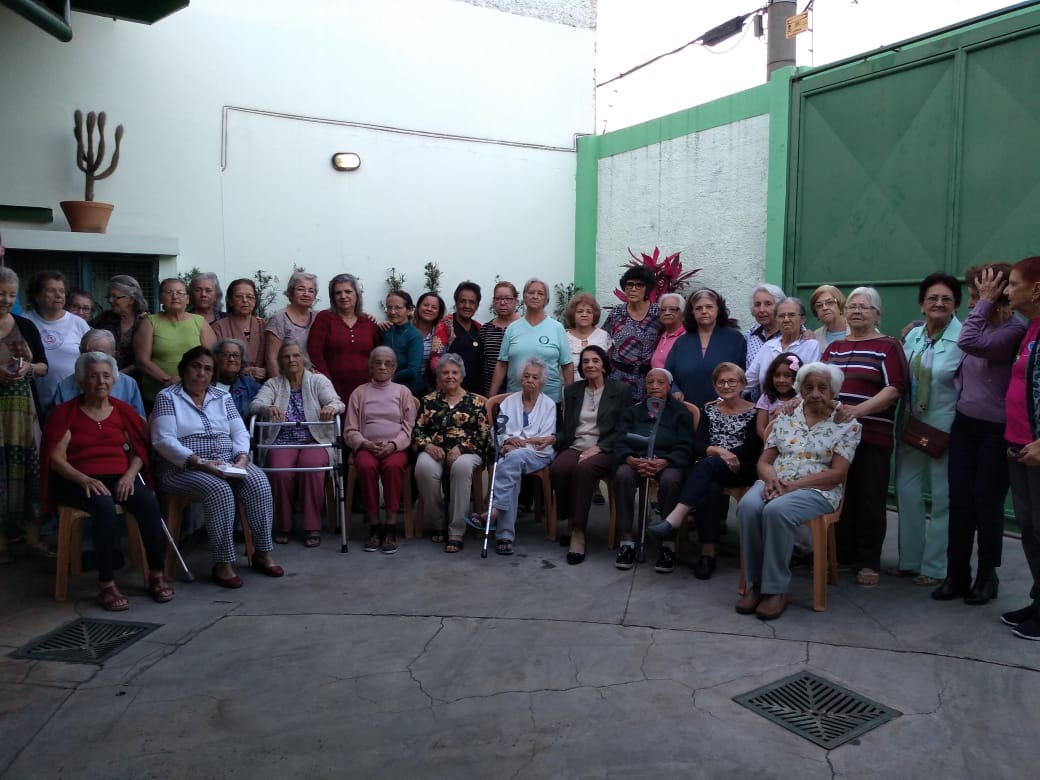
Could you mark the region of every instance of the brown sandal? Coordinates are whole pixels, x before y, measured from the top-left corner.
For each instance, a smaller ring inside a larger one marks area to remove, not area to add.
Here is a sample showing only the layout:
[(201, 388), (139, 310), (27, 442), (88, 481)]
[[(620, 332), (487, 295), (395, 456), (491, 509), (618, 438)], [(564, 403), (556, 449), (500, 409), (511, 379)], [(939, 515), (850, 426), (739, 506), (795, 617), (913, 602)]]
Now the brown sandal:
[(114, 582), (99, 591), (97, 598), (98, 603), (105, 611), (117, 612), (126, 611), (129, 607), (128, 599), (121, 593)]
[(305, 537), (304, 544), (305, 548), (314, 548), (320, 546), (322, 542), (322, 537), (320, 532), (308, 532)]
[(166, 603), (170, 601), (174, 598), (175, 592), (168, 579), (161, 573), (150, 575), (148, 589), (154, 601), (158, 603)]

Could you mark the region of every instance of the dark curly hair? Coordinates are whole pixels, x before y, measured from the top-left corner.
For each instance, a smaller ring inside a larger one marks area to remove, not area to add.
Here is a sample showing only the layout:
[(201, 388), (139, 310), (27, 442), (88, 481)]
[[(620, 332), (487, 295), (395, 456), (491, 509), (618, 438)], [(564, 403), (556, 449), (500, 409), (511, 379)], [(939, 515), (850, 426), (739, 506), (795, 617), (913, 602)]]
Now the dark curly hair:
[(644, 300), (648, 300), (652, 291), (656, 288), (656, 278), (652, 270), (644, 265), (629, 266), (621, 277), (619, 283), (620, 288), (623, 290), (627, 282), (632, 281), (641, 283), (645, 285)]

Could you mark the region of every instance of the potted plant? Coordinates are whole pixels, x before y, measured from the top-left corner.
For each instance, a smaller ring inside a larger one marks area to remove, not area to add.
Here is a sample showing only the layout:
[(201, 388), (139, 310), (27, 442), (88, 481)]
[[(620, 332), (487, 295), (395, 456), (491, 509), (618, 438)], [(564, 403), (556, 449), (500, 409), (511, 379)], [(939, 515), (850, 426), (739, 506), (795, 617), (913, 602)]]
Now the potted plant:
[[(628, 251), (633, 259), (626, 263), (622, 268), (635, 267), (644, 265), (652, 270), (656, 280), (655, 288), (649, 291), (649, 298), (650, 302), (656, 302), (661, 295), (671, 292), (683, 293), (687, 283), (701, 269), (697, 268), (684, 272), (679, 251), (667, 256), (662, 259), (660, 249), (655, 247), (651, 256), (641, 251), (641, 257), (637, 257), (629, 247)], [(623, 302), (627, 300), (623, 292), (615, 287), (614, 293), (617, 298)]]
[[(105, 156), (105, 134), (106, 113), (88, 112), (86, 119), (86, 144), (84, 144), (83, 113), (78, 109), (74, 113), (74, 134), (77, 144), (76, 165), (86, 176), (84, 201), (61, 201), (60, 205), (73, 232), (105, 233), (114, 205), (94, 201), (94, 183), (111, 175), (118, 165), (121, 140), (123, 136), (123, 125), (117, 125), (114, 136), (115, 148), (108, 166), (104, 171), (99, 173)], [(96, 150), (94, 144), (94, 132), (96, 126), (98, 136)]]

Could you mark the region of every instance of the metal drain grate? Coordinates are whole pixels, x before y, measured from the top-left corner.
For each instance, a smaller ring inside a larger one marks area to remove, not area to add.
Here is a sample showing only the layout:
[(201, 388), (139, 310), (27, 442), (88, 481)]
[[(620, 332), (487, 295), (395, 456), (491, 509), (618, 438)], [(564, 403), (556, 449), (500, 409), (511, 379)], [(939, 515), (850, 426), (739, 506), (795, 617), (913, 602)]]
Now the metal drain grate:
[(61, 662), (101, 664), (109, 658), (161, 626), (161, 624), (91, 619), (78, 619), (35, 640), (12, 653), (11, 657)]
[(734, 697), (734, 701), (796, 734), (824, 748), (834, 748), (867, 732), (901, 715), (899, 711), (889, 708), (808, 672), (802, 672), (742, 695)]

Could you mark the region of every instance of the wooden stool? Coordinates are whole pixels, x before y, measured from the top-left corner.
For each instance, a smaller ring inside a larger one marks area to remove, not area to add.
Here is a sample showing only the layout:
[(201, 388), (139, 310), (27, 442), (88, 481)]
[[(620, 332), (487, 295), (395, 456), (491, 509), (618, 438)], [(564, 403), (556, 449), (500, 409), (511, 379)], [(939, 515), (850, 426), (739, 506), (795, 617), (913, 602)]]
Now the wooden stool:
[[(54, 599), (58, 601), (66, 601), (69, 576), (82, 573), (82, 520), (90, 516), (87, 511), (64, 505), (59, 505), (58, 510), (59, 529)], [(116, 511), (126, 519), (131, 561), (134, 566), (142, 569), (145, 587), (148, 587), (150, 572), (136, 519), (121, 506), (117, 506)]]
[[(183, 511), (194, 501), (187, 496), (167, 494), (163, 501), (165, 522), (173, 539), (179, 544)], [(245, 514), (244, 509), (240, 503), (236, 503), (237, 517), (242, 527), (247, 559), (251, 566), (255, 550), (250, 529)], [(169, 577), (173, 577), (176, 570), (177, 561), (176, 556), (172, 549), (168, 549), (165, 561), (164, 573)]]

